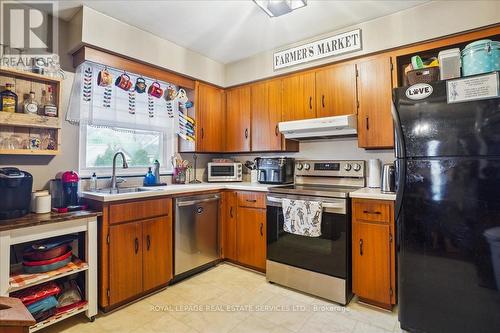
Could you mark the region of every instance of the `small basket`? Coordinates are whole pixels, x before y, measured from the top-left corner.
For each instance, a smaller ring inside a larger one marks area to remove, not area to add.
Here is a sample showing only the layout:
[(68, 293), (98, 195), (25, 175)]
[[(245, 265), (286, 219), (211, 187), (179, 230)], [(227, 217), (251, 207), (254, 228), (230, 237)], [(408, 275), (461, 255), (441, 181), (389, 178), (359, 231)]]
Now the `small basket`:
[(428, 83), (436, 81), (440, 80), (439, 79), (440, 73), (439, 66), (435, 66), (431, 67), (408, 71), (407, 74), (408, 83), (411, 85), (419, 83)]

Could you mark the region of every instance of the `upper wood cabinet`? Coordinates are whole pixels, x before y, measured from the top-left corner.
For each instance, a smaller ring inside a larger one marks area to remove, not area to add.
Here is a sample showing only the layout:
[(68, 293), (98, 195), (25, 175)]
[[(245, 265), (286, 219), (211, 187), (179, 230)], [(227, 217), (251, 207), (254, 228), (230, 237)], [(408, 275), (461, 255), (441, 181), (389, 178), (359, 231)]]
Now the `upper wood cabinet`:
[(224, 121), (225, 117), (224, 106), (224, 93), (222, 89), (202, 83), (197, 83), (197, 102), (195, 106), (196, 110), (196, 145), (195, 150), (199, 152), (220, 152), (224, 151)]
[(252, 136), (251, 145), (252, 151), (278, 151), (282, 149), (282, 136), (278, 129), (278, 124), (282, 118), (282, 84), (281, 80), (274, 80), (252, 85), (251, 90), (251, 113), (252, 121), (251, 132)]
[(315, 118), (316, 116), (315, 87), (315, 72), (308, 72), (294, 75), (287, 77), (282, 80), (283, 87), (282, 108), (282, 117), (283, 121), (287, 121), (304, 119)]
[[(226, 134), (226, 152), (246, 152), (250, 151), (251, 135), (251, 118), (250, 114), (251, 94), (250, 86), (246, 85), (232, 89), (226, 91), (226, 121), (227, 125), (225, 130)], [(222, 132), (220, 125), (218, 131)]]
[(336, 65), (320, 70), (316, 71), (316, 117), (325, 117), (352, 114), (357, 114), (356, 85), (356, 69), (354, 63)]
[(358, 74), (358, 97), (359, 101), (358, 118), (358, 146), (364, 148), (388, 148), (393, 147), (394, 143), (393, 123), (391, 111), (392, 99), (392, 74), (391, 57), (384, 55), (361, 61), (357, 63)]

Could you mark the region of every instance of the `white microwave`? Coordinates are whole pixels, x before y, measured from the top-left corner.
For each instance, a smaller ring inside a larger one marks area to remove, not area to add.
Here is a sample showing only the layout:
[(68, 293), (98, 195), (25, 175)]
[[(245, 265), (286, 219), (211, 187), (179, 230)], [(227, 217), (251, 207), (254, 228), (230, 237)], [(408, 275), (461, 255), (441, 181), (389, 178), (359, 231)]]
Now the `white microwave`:
[(229, 163), (210, 162), (208, 165), (208, 182), (242, 182), (242, 163)]

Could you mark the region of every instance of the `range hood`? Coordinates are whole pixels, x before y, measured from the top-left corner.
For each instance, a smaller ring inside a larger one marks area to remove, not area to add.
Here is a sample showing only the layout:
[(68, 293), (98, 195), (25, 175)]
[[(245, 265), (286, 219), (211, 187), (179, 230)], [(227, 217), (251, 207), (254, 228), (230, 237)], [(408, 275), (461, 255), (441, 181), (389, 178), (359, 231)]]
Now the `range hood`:
[(282, 122), (278, 123), (279, 130), (286, 138), (300, 140), (329, 138), (343, 136), (357, 136), (357, 118), (355, 114), (347, 115), (328, 117)]

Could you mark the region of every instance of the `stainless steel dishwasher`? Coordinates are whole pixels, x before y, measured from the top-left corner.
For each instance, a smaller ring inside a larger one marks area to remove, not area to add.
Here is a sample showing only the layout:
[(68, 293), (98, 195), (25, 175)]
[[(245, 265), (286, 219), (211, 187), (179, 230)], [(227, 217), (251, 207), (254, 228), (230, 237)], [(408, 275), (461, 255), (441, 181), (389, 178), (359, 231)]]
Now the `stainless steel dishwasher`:
[(219, 207), (220, 194), (206, 194), (176, 198), (175, 201), (175, 228), (174, 275), (177, 276), (204, 266), (213, 262), (219, 258), (218, 229)]

